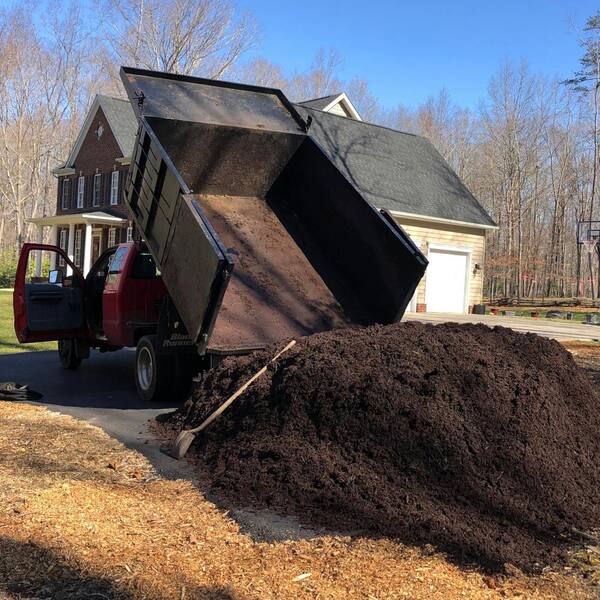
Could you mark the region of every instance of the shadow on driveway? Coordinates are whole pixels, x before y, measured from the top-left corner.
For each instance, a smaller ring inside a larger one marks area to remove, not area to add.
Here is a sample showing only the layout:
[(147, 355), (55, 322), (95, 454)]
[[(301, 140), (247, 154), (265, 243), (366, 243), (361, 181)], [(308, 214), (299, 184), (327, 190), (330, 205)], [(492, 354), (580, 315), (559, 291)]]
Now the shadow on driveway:
[(169, 402), (150, 403), (142, 401), (136, 394), (133, 372), (135, 356), (133, 351), (123, 350), (110, 353), (91, 352), (90, 359), (83, 361), (81, 367), (74, 371), (63, 369), (60, 365), (56, 351), (26, 352), (0, 355), (0, 381), (14, 381), (24, 384), (28, 384), (31, 388), (44, 394), (43, 404), (62, 406), (113, 409), (157, 409), (173, 407)]

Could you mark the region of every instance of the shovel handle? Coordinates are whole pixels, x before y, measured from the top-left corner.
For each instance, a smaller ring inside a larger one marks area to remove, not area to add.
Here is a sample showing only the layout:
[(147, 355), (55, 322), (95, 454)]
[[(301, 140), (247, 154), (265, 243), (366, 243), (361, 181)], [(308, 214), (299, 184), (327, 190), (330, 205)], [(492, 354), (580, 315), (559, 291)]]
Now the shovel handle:
[(292, 340), (265, 365), (246, 382), (212, 413), (197, 427), (188, 431), (188, 433), (197, 433), (201, 431), (211, 423), (229, 407), (253, 382), (266, 372), (268, 366), (277, 360), (282, 355), (290, 349), (296, 344), (296, 340)]

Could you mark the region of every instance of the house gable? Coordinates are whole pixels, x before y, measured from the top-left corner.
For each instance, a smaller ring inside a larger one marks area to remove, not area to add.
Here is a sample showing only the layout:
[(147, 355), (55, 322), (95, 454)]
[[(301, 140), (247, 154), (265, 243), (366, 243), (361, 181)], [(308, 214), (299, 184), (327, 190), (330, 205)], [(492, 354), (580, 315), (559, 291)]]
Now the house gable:
[(107, 171), (113, 169), (116, 164), (116, 159), (123, 155), (102, 108), (98, 106), (88, 127), (83, 136), (77, 152), (70, 161), (69, 166), (74, 168), (76, 174), (90, 175), (97, 171)]
[[(122, 201), (123, 188), (128, 167), (123, 163), (122, 148), (113, 132), (111, 125), (104, 109), (99, 103), (95, 102), (87, 116), (67, 164), (59, 169), (55, 170), (55, 174), (58, 178), (56, 215), (79, 213), (99, 209), (107, 211), (123, 216), (127, 216), (127, 210)], [(116, 204), (111, 201), (112, 187), (116, 189)], [(83, 195), (77, 194), (80, 188)], [(119, 173), (113, 176), (114, 171)]]
[(299, 103), (301, 106), (334, 114), (359, 121), (363, 120), (354, 106), (346, 94), (343, 91), (342, 93), (330, 95), (324, 97), (306, 101)]
[(97, 133), (99, 126), (98, 119), (101, 118), (103, 136), (109, 129), (113, 140), (117, 146), (117, 150), (114, 155), (123, 164), (129, 160), (132, 151), (137, 128), (137, 119), (128, 100), (99, 95), (96, 95), (77, 137), (66, 162), (52, 171), (57, 176), (74, 174), (72, 172), (76, 158), (78, 157), (84, 143), (88, 141), (90, 130)]

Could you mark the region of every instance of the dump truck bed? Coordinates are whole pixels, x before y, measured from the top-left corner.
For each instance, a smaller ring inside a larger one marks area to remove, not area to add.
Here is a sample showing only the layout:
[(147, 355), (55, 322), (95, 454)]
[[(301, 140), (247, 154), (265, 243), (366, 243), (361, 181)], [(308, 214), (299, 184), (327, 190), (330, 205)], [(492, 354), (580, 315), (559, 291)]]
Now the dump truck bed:
[(230, 351), (237, 349), (260, 347), (282, 338), (302, 336), (338, 327), (349, 322), (341, 306), (265, 200), (257, 197), (198, 195), (193, 197), (198, 201), (224, 246), (234, 266), (208, 346), (208, 351)]
[(201, 353), (246, 351), (281, 339), (314, 333), (349, 324), (391, 323), (400, 319), (427, 265), (426, 259), (390, 215), (371, 206), (310, 136), (309, 126), (279, 90), (124, 68), (120, 72), (140, 124), (124, 194), (137, 225), (160, 268), (164, 282), (184, 325)]

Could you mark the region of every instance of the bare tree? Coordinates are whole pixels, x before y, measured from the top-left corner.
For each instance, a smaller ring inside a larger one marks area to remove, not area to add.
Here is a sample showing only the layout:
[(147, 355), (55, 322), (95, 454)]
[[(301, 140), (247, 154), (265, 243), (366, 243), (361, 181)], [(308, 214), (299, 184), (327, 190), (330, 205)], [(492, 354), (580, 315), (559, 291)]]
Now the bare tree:
[(241, 82), (261, 86), (282, 89), (287, 86), (287, 80), (281, 67), (263, 58), (258, 58), (240, 66), (235, 70), (234, 79)]
[(105, 23), (106, 37), (118, 61), (131, 66), (191, 75), (200, 75), (211, 78), (221, 78), (230, 70), (242, 55), (255, 41), (257, 29), (253, 19), (247, 14), (237, 15), (233, 4), (226, 0), (106, 0), (107, 12), (114, 17)]
[(73, 6), (63, 17), (50, 20), (43, 36), (37, 32), (31, 14), (18, 7), (0, 16), (0, 234), (0, 245), (5, 246), (13, 243), (17, 246), (32, 233), (27, 218), (52, 213), (55, 201), (55, 181), (50, 171), (67, 153), (97, 80), (90, 61), (94, 44), (86, 31), (77, 8)]
[(290, 97), (295, 101), (299, 101), (322, 97), (335, 93), (341, 92), (343, 84), (337, 76), (337, 72), (342, 63), (341, 57), (337, 51), (333, 50), (325, 51), (323, 48), (319, 49), (311, 66), (306, 73), (297, 74), (290, 78), (286, 85), (285, 90)]

